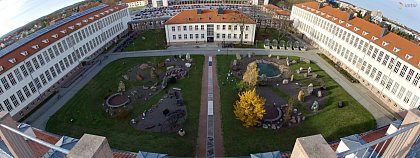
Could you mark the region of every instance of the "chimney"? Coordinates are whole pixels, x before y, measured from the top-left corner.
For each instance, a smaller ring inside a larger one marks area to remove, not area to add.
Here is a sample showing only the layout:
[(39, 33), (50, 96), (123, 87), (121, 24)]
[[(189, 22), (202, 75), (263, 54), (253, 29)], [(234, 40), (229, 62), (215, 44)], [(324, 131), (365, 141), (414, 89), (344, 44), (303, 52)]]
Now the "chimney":
[(218, 10), (218, 14), (223, 14), (224, 13), (223, 8), (219, 7)]
[(346, 21), (348, 21), (352, 19), (353, 19), (354, 15), (353, 11), (349, 11), (351, 12), (348, 12), (348, 17), (347, 15)]
[(322, 9), (320, 8), (324, 7), (324, 2), (320, 2), (318, 8), (318, 9)]
[(202, 10), (201, 9), (197, 9), (197, 14), (202, 14)]
[(385, 36), (389, 31), (388, 26), (386, 23), (382, 22), (380, 26), (382, 27), (381, 31), (380, 36), (381, 37)]

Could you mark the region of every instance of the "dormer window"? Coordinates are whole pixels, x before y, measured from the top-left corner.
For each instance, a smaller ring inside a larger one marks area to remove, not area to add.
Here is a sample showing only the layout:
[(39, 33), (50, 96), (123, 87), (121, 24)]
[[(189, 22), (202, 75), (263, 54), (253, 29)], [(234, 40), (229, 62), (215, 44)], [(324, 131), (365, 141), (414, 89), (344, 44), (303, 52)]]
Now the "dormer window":
[(91, 20), (94, 20), (94, 17), (93, 16), (88, 18)]
[(308, 7), (306, 7), (308, 11), (309, 9), (311, 8), (307, 6)]
[(302, 4), (301, 6), (303, 7), (307, 7), (306, 6)]
[(311, 11), (315, 11), (316, 10), (312, 8)]
[(86, 23), (89, 21), (86, 19), (84, 20), (82, 21)]
[(27, 56), (28, 54), (28, 52), (27, 51), (23, 51), (19, 53), (23, 56)]
[(346, 27), (349, 27), (353, 25), (348, 23), (347, 22)]
[(68, 33), (67, 32), (66, 30), (61, 30), (60, 32), (64, 34)]
[(338, 19), (335, 17), (332, 18), (333, 22), (334, 21)]
[(72, 30), (74, 29), (74, 26), (69, 26), (68, 28)]
[(57, 38), (58, 38), (58, 34), (54, 34), (50, 37)]
[(104, 12), (99, 13), (102, 15), (105, 15)]
[(34, 49), (38, 49), (40, 47), (38, 45), (37, 45), (30, 46)]
[(3, 66), (0, 66), (0, 71), (3, 71), (4, 70)]
[(374, 41), (378, 39), (377, 37), (373, 36), (372, 35), (372, 40), (374, 40)]
[(111, 8), (112, 9), (108, 9), (112, 12), (115, 11)]
[(384, 41), (383, 40), (382, 45), (385, 46), (389, 45), (389, 42)]
[(320, 11), (318, 10), (316, 10), (316, 13), (320, 13)]
[(108, 14), (110, 12), (107, 10), (104, 12)]
[(332, 17), (330, 15), (326, 15), (327, 19), (328, 18)]
[(341, 25), (344, 21), (343, 20), (339, 20), (339, 22)]
[(93, 16), (98, 17), (99, 17), (99, 14), (97, 14)]
[(360, 30), (360, 28), (356, 27), (354, 27), (355, 32), (356, 31)]
[(11, 58), (7, 60), (9, 61), (9, 62), (13, 64), (16, 63), (16, 59), (15, 58)]
[(324, 15), (326, 14), (323, 12), (321, 12), (322, 17)]
[(396, 52), (398, 52), (402, 49), (395, 47), (394, 47), (393, 51)]
[(77, 26), (81, 26), (82, 25), (81, 22), (76, 23)]
[(43, 43), (49, 43), (49, 40), (47, 39), (42, 40)]
[(410, 60), (413, 56), (409, 54), (406, 54), (405, 57), (405, 59)]
[(369, 32), (363, 31), (362, 35), (364, 36), (368, 34), (369, 34)]

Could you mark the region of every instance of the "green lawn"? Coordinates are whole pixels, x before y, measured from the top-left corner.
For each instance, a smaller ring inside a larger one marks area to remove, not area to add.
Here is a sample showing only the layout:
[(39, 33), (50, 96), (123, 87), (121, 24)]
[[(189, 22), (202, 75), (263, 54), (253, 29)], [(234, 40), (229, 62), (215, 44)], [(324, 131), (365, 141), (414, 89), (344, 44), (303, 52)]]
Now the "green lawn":
[[(264, 152), (277, 150), (284, 151), (291, 151), (295, 142), (295, 138), (318, 134), (322, 134), (327, 141), (331, 141), (336, 140), (342, 137), (370, 130), (376, 128), (376, 122), (369, 112), (365, 109), (322, 70), (315, 64), (304, 64), (294, 65), (290, 68), (294, 69), (311, 66), (313, 71), (320, 75), (326, 83), (329, 94), (328, 105), (320, 109), (319, 113), (307, 115), (306, 120), (302, 123), (288, 128), (284, 128), (280, 130), (273, 130), (257, 128), (244, 128), (239, 120), (236, 119), (233, 113), (233, 103), (238, 98), (237, 93), (233, 87), (234, 83), (226, 81), (226, 75), (228, 72), (230, 63), (235, 57), (218, 56), (217, 66), (219, 78), (219, 83), (226, 83), (220, 86), (221, 90), (221, 104), (223, 135), (225, 152), (225, 156), (245, 156), (251, 153)], [(339, 109), (337, 106), (339, 100), (344, 100), (346, 107)], [(309, 82), (302, 78), (295, 75), (295, 80), (302, 80), (302, 82)], [(274, 91), (282, 97), (287, 97), (287, 94)], [(308, 111), (303, 112), (308, 114)]]
[[(193, 56), (195, 62), (187, 78), (186, 78), (169, 87), (177, 87), (182, 88), (182, 94), (187, 107), (188, 117), (183, 127), (187, 134), (182, 138), (175, 133), (167, 134), (144, 132), (138, 131), (129, 125), (129, 120), (138, 116), (145, 110), (156, 104), (166, 90), (164, 90), (146, 102), (136, 106), (126, 119), (112, 119), (106, 114), (102, 105), (103, 99), (110, 91), (115, 92), (122, 75), (129, 69), (136, 65), (149, 61), (162, 61), (167, 57), (154, 57), (128, 58), (115, 61), (108, 65), (97, 75), (54, 115), (48, 121), (46, 129), (50, 132), (61, 135), (67, 135), (72, 137), (79, 138), (85, 133), (93, 134), (107, 137), (110, 144), (111, 148), (136, 152), (140, 150), (144, 151), (166, 153), (176, 156), (195, 156), (195, 151), (198, 127), (198, 123), (201, 92), (201, 85), (202, 71), (204, 56)], [(137, 83), (130, 82), (126, 85), (128, 89)], [(70, 122), (71, 118), (75, 121)]]
[[(130, 44), (123, 50), (126, 51), (132, 51), (151, 50), (157, 50), (166, 49), (166, 42), (165, 33), (164, 29), (156, 29), (154, 30), (149, 30), (142, 33)], [(144, 36), (144, 40), (143, 38)]]
[(341, 68), (336, 66), (336, 63), (335, 63), (325, 55), (320, 53), (317, 54), (326, 61), (338, 71), (351, 82), (354, 83), (359, 83), (358, 79), (357, 79), (350, 74), (345, 70)]

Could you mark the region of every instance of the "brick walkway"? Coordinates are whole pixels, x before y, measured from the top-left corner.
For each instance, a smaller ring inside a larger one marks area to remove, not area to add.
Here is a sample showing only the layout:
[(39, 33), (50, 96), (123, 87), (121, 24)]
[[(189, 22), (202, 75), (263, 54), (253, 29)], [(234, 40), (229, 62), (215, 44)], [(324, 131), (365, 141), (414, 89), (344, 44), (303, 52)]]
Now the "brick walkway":
[(215, 56), (213, 57), (212, 70), (211, 74), (209, 74), (209, 57), (206, 55), (203, 69), (202, 86), (202, 90), (200, 112), (199, 127), (198, 131), (197, 148), (197, 157), (222, 157), (224, 149), (223, 148), (223, 142), (221, 126), (220, 102), (219, 89), (217, 79), (217, 73), (216, 69)]

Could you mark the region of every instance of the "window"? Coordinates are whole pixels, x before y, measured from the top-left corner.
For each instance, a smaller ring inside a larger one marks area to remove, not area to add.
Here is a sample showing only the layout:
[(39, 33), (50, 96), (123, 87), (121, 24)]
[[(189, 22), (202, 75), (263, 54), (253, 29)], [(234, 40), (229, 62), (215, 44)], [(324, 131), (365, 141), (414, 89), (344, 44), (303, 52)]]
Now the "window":
[(16, 85), (16, 81), (12, 73), (9, 73), (7, 76), (9, 80), (12, 85)]
[(376, 73), (377, 69), (375, 68), (374, 67), (370, 75), (370, 78), (373, 78)]
[(419, 84), (420, 77), (420, 73), (417, 73), (412, 83), (413, 85), (417, 86), (418, 82)]
[(234, 34), (234, 39), (237, 39), (237, 34)]
[(222, 38), (224, 39), (226, 35), (227, 34), (222, 34)]
[(388, 69), (392, 70), (390, 69), (392, 69), (395, 62), (395, 59), (393, 58), (392, 57), (388, 66)]
[(37, 56), (37, 57), (39, 61), (40, 64), (43, 65), (46, 63), (44, 61), (41, 54), (40, 54), (38, 55)]
[(220, 34), (218, 32), (216, 35), (217, 40), (218, 39), (220, 38)]
[(0, 95), (4, 93), (4, 92), (1, 86), (0, 87)]
[(177, 30), (180, 31), (181, 31), (181, 26), (177, 26)]
[(183, 26), (183, 31), (187, 31), (187, 26)]
[(44, 85), (48, 84), (47, 83), (46, 79), (44, 75), (45, 74), (41, 74), (40, 77), (41, 81), (43, 84)]
[(48, 70), (47, 70), (43, 73), (45, 73), (45, 77), (46, 76), (48, 81), (51, 81), (52, 79), (50, 74)]
[(408, 103), (410, 98), (411, 98), (412, 92), (411, 91), (407, 91), (407, 92), (404, 98), (404, 102), (407, 103)]
[(367, 62), (365, 60), (362, 65), (361, 70), (364, 71), (367, 64)]
[(62, 73), (61, 72), (61, 70), (58, 64), (58, 63), (54, 65), (55, 68), (58, 74)]
[(180, 33), (178, 36), (179, 41), (180, 40), (182, 39), (182, 35)]
[(414, 73), (414, 70), (410, 69), (408, 75), (406, 76), (406, 80), (409, 81), (410, 81)]
[(390, 56), (387, 54), (386, 54), (382, 63), (382, 65), (386, 66), (386, 65), (388, 61)]
[(237, 30), (237, 25), (234, 25), (234, 30)]
[(378, 74), (376, 76), (375, 81), (378, 82), (382, 75), (382, 72), (380, 71), (378, 71)]
[(28, 68), (29, 72), (32, 73), (34, 72), (34, 70), (30, 61), (29, 61), (25, 63), (27, 68)]
[(204, 39), (205, 38), (204, 34), (201, 34), (201, 38)]
[(3, 86), (6, 90), (10, 89), (10, 86), (6, 78), (4, 76), (2, 79), (1, 77), (1, 81), (3, 85)]
[(173, 35), (173, 40), (176, 40), (176, 35)]
[(54, 79), (57, 75), (55, 71), (54, 68), (55, 67), (51, 67), (50, 70), (53, 77)]
[[(198, 30), (198, 25), (195, 25), (195, 30)], [(219, 25), (218, 24), (218, 26), (219, 26)]]
[(384, 75), (382, 78), (381, 82), (379, 83), (383, 86), (385, 86), (386, 81), (387, 83), (388, 77), (387, 75)]
[(28, 84), (32, 92), (33, 93), (37, 92), (37, 90), (34, 85), (32, 81)]
[(228, 39), (231, 39), (231, 34), (228, 34)]
[(378, 49), (376, 47), (375, 49), (371, 57), (373, 58), (371, 59), (375, 59), (378, 52)]
[(199, 38), (199, 34), (195, 34), (195, 38), (198, 39)]
[(201, 30), (205, 30), (204, 27), (204, 25), (201, 25)]
[(172, 32), (175, 32), (175, 26), (172, 26)]
[(42, 53), (44, 57), (46, 62), (48, 63), (50, 60), (50, 59), (46, 51), (45, 51)]
[(390, 90), (392, 83), (393, 85), (393, 80), (390, 78), (388, 81), (387, 86), (386, 84), (386, 89), (389, 90)]
[(419, 98), (418, 96), (414, 95), (414, 96), (410, 104), (410, 107), (413, 107), (414, 109), (414, 107), (417, 102)]
[(31, 95), (31, 94), (27, 86), (25, 85), (23, 88), (25, 94), (28, 99)]
[(248, 39), (248, 34), (245, 34), (245, 39)]
[(247, 32), (249, 30), (249, 26), (246, 26), (245, 29)]
[(55, 57), (55, 56), (51, 48), (50, 48), (47, 50), (51, 59), (54, 59)]
[(15, 94), (11, 95), (10, 99), (11, 99), (14, 106), (17, 107), (19, 106), (19, 103), (15, 95), (13, 95)]
[(36, 58), (34, 58), (36, 57), (32, 58), (32, 62), (33, 62), (35, 69), (39, 69), (40, 67), (38, 62)]
[(192, 38), (193, 40), (194, 35), (192, 34), (189, 35), (191, 40)]
[(231, 30), (232, 29), (232, 25), (228, 25), (228, 30)]
[(185, 34), (184, 35), (184, 39), (187, 39), (187, 36), (189, 35)]
[(380, 62), (381, 61), (384, 54), (384, 52), (380, 51), (379, 55), (378, 56), (377, 61)]
[(226, 25), (222, 25), (222, 30), (226, 30)]
[(397, 96), (400, 100), (405, 91), (405, 88), (403, 87), (402, 86)]
[(19, 70), (20, 69), (14, 69), (15, 76), (17, 77), (18, 81), (22, 81), (23, 79)]
[(404, 65), (400, 73), (400, 76), (403, 77), (405, 76), (406, 71), (408, 67), (405, 65)]
[(399, 84), (397, 81), (393, 87), (392, 92), (391, 90), (392, 95), (393, 93), (394, 95), (399, 87)]
[(34, 80), (35, 84), (38, 89), (42, 88), (42, 86), (38, 78), (35, 78)]
[(193, 28), (191, 24), (189, 27), (189, 31), (192, 31)]
[(6, 107), (8, 111), (12, 111), (13, 109), (8, 99), (4, 100), (3, 102)]
[(395, 67), (394, 68), (394, 73), (398, 73), (399, 69), (401, 65), (401, 62), (397, 61), (397, 63)]

